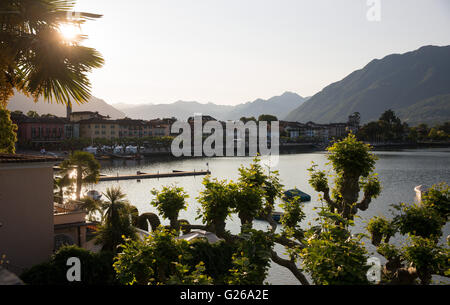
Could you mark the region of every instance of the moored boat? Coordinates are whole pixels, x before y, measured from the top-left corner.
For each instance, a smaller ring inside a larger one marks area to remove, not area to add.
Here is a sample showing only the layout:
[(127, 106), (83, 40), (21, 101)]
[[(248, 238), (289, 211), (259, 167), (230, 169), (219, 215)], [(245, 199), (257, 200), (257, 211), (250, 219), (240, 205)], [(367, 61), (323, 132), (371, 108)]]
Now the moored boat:
[(414, 190), (416, 194), (415, 200), (418, 202), (421, 202), (424, 194), (426, 194), (429, 189), (430, 188), (426, 185), (419, 185), (415, 187)]
[(86, 193), (86, 197), (88, 197), (94, 200), (99, 200), (102, 196), (102, 194), (95, 190), (91, 190), (87, 192)]
[(299, 198), (300, 202), (306, 202), (311, 201), (311, 196), (308, 194), (301, 191), (297, 189), (292, 189), (285, 191), (284, 194), (287, 199), (293, 199), (297, 197)]
[[(273, 212), (272, 213), (272, 218), (275, 222), (280, 223), (281, 221), (281, 217), (282, 217), (284, 213), (283, 212), (279, 212), (275, 211)], [(266, 219), (262, 217), (258, 216), (254, 218), (258, 220), (266, 221)]]

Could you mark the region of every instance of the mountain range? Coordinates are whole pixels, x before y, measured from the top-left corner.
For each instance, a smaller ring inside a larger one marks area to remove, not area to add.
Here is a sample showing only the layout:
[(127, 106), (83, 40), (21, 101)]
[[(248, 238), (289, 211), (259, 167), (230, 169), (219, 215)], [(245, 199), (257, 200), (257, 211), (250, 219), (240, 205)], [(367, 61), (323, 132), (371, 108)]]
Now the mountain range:
[[(47, 102), (41, 97), (36, 104), (32, 98), (26, 96), (21, 93), (15, 92), (14, 96), (9, 100), (7, 108), (11, 111), (19, 110), (26, 114), (29, 110), (36, 111), (39, 115), (48, 114), (52, 114), (61, 117), (66, 117), (66, 106), (62, 104), (52, 103)], [(103, 100), (92, 96), (88, 103), (80, 104), (73, 103), (72, 107), (72, 111), (97, 111), (103, 115), (108, 115), (114, 119), (126, 117), (124, 113), (110, 105)]]
[[(271, 114), (276, 116), (280, 119), (284, 117), (291, 111), (303, 103), (308, 98), (304, 98), (295, 93), (289, 92), (285, 92), (284, 94), (267, 99), (258, 99), (252, 102), (245, 103), (234, 106), (226, 105), (219, 105), (212, 103), (203, 104), (198, 102), (179, 101), (169, 104), (146, 104), (138, 105), (120, 104), (110, 105), (103, 100), (95, 97), (92, 97), (89, 103), (73, 105), (73, 111), (97, 111), (103, 115), (109, 115), (112, 119), (127, 117), (137, 119), (143, 119), (147, 120), (157, 118), (177, 117), (177, 119), (184, 120), (193, 115), (199, 113), (212, 116), (220, 120), (237, 120), (244, 116), (248, 117), (253, 116), (257, 117), (262, 114)], [(66, 116), (66, 107), (61, 104), (45, 102), (41, 97), (36, 104), (32, 99), (20, 93), (16, 92), (10, 100), (8, 104), (8, 109), (12, 111), (19, 110), (25, 113), (31, 110), (38, 112), (40, 115), (50, 113), (59, 116)]]
[(343, 79), (326, 87), (286, 116), (286, 120), (303, 122), (312, 121), (319, 123), (340, 122), (346, 121), (349, 115), (355, 112), (360, 112), (362, 123), (377, 120), (384, 111), (388, 109), (394, 110), (399, 118), (411, 125), (426, 123), (433, 125), (450, 120), (450, 46), (425, 46), (417, 50), (403, 54), (393, 54), (380, 59), (375, 59), (360, 70), (355, 71)]
[(307, 99), (295, 93), (290, 92), (286, 92), (279, 96), (275, 96), (266, 100), (262, 99), (258, 99), (254, 101), (240, 104), (234, 106), (228, 105), (219, 105), (212, 103), (203, 104), (195, 101), (179, 101), (169, 104), (147, 104), (137, 105), (117, 104), (114, 106), (124, 112), (128, 117), (140, 119), (144, 119), (161, 117), (175, 117), (178, 119), (185, 120), (196, 113), (200, 113), (211, 116), (220, 120), (237, 120), (244, 116), (249, 117), (253, 116), (257, 118), (260, 114), (271, 114), (277, 116), (280, 120), (294, 109), (299, 106)]

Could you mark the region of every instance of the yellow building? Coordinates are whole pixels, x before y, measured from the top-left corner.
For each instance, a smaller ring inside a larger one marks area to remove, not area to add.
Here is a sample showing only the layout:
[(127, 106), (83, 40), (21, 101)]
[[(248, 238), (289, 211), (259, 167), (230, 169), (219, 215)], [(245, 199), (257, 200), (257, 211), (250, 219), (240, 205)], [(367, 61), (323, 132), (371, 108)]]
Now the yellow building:
[(82, 138), (93, 139), (102, 138), (106, 139), (121, 138), (141, 138), (157, 136), (169, 136), (171, 124), (176, 120), (174, 119), (158, 119), (147, 121), (127, 118), (111, 120), (106, 117), (93, 112), (75, 112), (70, 115), (71, 121), (79, 124), (79, 136)]
[(90, 139), (103, 138), (108, 139), (119, 138), (119, 132), (120, 126), (117, 120), (109, 120), (101, 118), (94, 118), (96, 117), (79, 121), (78, 122), (80, 125), (80, 138), (86, 138)]

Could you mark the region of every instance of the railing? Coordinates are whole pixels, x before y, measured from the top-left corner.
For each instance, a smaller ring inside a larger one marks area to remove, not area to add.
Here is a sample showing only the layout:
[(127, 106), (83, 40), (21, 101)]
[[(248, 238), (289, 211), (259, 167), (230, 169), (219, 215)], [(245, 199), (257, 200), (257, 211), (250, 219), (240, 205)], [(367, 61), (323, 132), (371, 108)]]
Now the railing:
[[(56, 212), (57, 211), (59, 213), (66, 213), (82, 211), (82, 209), (80, 206), (80, 204), (84, 204), (80, 201), (74, 200), (65, 200), (67, 201), (62, 203), (54, 202), (54, 207)], [(57, 199), (61, 199), (61, 197), (56, 195), (54, 195), (54, 198)]]

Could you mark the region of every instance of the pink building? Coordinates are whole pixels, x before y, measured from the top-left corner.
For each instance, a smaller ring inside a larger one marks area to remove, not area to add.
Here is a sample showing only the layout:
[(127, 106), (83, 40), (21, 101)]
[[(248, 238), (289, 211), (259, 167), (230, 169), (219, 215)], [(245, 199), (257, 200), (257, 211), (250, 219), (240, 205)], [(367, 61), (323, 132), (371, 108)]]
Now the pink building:
[(52, 116), (32, 118), (22, 114), (11, 113), (11, 119), (18, 127), (17, 135), (19, 143), (31, 143), (37, 146), (42, 146), (47, 144), (58, 143), (65, 139), (65, 127), (68, 123), (66, 119)]

